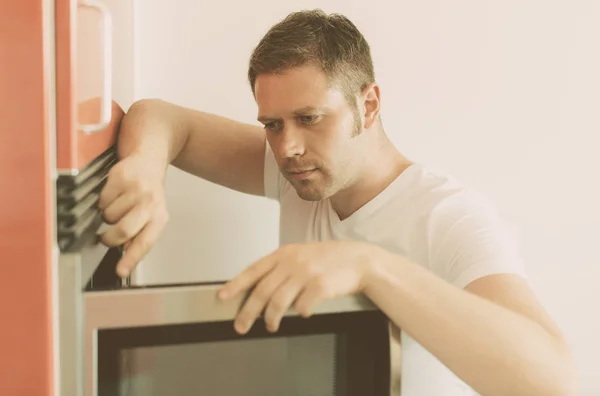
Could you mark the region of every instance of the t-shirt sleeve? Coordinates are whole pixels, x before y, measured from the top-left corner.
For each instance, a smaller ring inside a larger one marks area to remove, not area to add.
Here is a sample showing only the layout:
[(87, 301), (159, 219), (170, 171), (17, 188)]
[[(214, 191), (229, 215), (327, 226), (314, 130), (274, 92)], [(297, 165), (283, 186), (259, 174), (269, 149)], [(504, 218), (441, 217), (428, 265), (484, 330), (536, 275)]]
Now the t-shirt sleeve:
[(268, 143), (266, 141), (264, 167), (264, 189), (266, 197), (274, 200), (279, 201), (281, 196), (282, 190), (284, 185), (287, 181), (283, 177), (280, 172), (273, 153)]
[(527, 278), (525, 266), (514, 237), (506, 224), (492, 205), (488, 203), (484, 203), (460, 196), (450, 200), (434, 212), (429, 224), (429, 241), (430, 269), (447, 281), (459, 287), (463, 288), (476, 279), (493, 274), (515, 274)]

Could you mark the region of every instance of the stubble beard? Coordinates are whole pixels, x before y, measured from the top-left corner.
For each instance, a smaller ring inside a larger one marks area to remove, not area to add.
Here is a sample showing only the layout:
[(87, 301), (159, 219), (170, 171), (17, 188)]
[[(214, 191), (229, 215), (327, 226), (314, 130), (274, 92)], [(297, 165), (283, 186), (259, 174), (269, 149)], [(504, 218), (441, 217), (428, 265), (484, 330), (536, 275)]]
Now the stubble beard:
[[(342, 174), (336, 177), (325, 171), (317, 167), (317, 180), (312, 178), (305, 180), (295, 180), (291, 178), (286, 178), (292, 185), (300, 198), (306, 201), (320, 201), (329, 198), (347, 187), (351, 182), (352, 177), (340, 183)], [(359, 136), (362, 132), (361, 118), (358, 112), (358, 108), (354, 106), (353, 111), (354, 117), (351, 134), (351, 139)], [(352, 164), (344, 164), (340, 169), (346, 169)]]
[(323, 173), (321, 169), (317, 169), (315, 175), (309, 179), (303, 180), (288, 180), (295, 189), (300, 198), (306, 201), (320, 201), (328, 197), (328, 193), (331, 189), (331, 183), (327, 182), (328, 177)]

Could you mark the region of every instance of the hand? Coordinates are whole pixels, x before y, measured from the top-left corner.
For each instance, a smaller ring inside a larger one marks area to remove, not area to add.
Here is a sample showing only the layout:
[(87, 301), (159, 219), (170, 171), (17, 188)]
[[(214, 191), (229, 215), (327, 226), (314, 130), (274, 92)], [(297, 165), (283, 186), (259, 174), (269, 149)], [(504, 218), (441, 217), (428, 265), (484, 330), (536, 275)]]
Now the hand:
[(114, 225), (101, 235), (101, 241), (109, 247), (124, 245), (124, 255), (117, 265), (117, 274), (123, 278), (129, 275), (154, 244), (168, 219), (163, 184), (166, 166), (150, 158), (137, 155), (132, 155), (117, 163), (109, 172), (106, 184), (101, 192), (98, 205), (103, 214), (105, 222)]
[(332, 241), (313, 243), (287, 245), (254, 263), (225, 285), (218, 295), (223, 299), (230, 299), (255, 286), (236, 318), (234, 325), (237, 332), (243, 334), (249, 330), (263, 310), (267, 329), (272, 332), (277, 331), (283, 316), (291, 305), (302, 317), (309, 317), (317, 304), (324, 300), (362, 292), (370, 267), (369, 258), (370, 246), (359, 242), (345, 241)]

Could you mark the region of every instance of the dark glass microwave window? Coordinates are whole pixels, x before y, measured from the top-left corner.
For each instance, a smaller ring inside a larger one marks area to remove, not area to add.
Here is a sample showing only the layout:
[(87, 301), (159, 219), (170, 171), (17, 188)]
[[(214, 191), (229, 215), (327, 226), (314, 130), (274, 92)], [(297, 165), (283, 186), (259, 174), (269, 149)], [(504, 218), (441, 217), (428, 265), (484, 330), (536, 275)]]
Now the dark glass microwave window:
[(336, 339), (335, 335), (311, 335), (303, 336), (257, 339), (245, 341), (236, 340), (194, 344), (126, 349), (120, 352), (120, 360), (126, 362), (121, 368), (120, 395), (127, 396), (208, 395), (233, 395), (256, 396), (274, 395), (299, 396), (335, 396), (335, 365)]

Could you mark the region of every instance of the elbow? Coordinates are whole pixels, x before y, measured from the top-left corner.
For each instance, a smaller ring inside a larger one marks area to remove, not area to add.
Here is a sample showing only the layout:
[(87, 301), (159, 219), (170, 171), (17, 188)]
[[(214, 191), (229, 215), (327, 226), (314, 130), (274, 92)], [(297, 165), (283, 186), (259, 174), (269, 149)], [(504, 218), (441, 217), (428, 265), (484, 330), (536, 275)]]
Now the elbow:
[(147, 111), (156, 108), (154, 107), (159, 106), (164, 102), (160, 99), (156, 98), (142, 98), (132, 103), (127, 113)]

